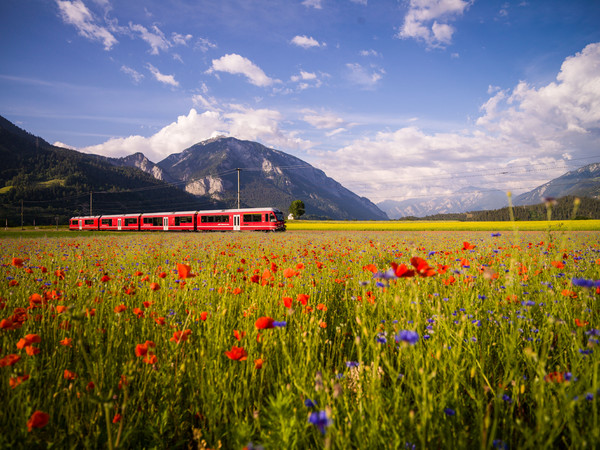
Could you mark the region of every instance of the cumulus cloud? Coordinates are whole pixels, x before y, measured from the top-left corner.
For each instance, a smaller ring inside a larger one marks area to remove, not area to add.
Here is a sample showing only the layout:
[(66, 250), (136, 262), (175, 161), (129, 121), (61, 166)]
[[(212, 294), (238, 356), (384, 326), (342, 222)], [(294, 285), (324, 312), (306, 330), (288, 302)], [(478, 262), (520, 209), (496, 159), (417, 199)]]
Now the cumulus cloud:
[(81, 0), (67, 1), (57, 0), (57, 5), (59, 9), (60, 15), (63, 21), (76, 27), (80, 35), (93, 41), (102, 41), (105, 50), (109, 50), (118, 42), (114, 35), (106, 27), (99, 25), (90, 10), (85, 6)]
[(403, 39), (414, 39), (425, 42), (430, 47), (443, 47), (451, 43), (455, 28), (449, 22), (456, 19), (456, 17), (462, 15), (467, 8), (471, 5), (472, 1), (458, 0), (410, 0), (409, 7), (404, 19), (404, 22), (396, 37)]
[(388, 198), (404, 198), (451, 193), (466, 185), (512, 190), (517, 193), (529, 190), (567, 171), (564, 160), (575, 159), (584, 164), (600, 149), (600, 42), (586, 46), (581, 52), (565, 59), (554, 81), (538, 88), (521, 81), (512, 89), (489, 88), (490, 97), (481, 107), (481, 114), (473, 129), (464, 132), (428, 133), (414, 125), (362, 138), (334, 152), (321, 154), (317, 164), (329, 175), (356, 192), (378, 201)]
[(146, 66), (155, 78), (158, 81), (164, 84), (170, 85), (174, 87), (178, 87), (180, 83), (176, 81), (173, 75), (164, 75), (155, 67), (151, 64), (149, 62)]
[(324, 47), (327, 45), (324, 43), (320, 43), (315, 39), (311, 37), (297, 35), (291, 41), (291, 43), (295, 45), (307, 49), (305, 48), (318, 47)]
[(223, 72), (239, 75), (244, 75), (250, 83), (256, 86), (263, 87), (269, 86), (275, 83), (277, 80), (272, 79), (265, 74), (260, 68), (248, 59), (236, 54), (228, 54), (218, 59), (212, 60), (212, 66), (206, 73)]
[[(278, 111), (267, 109), (254, 109), (239, 105), (227, 105), (224, 111), (208, 110), (199, 114), (196, 109), (191, 109), (188, 115), (179, 116), (176, 122), (171, 123), (150, 137), (136, 135), (123, 138), (114, 138), (102, 144), (84, 148), (79, 150), (89, 153), (100, 154), (105, 156), (120, 157), (139, 152), (144, 153), (151, 161), (158, 162), (171, 154), (180, 152), (199, 142), (221, 135), (228, 135), (241, 139), (257, 141), (281, 149), (302, 149), (311, 146), (310, 142), (300, 139), (292, 133), (283, 131), (280, 127), (282, 116)], [(204, 103), (200, 98), (196, 97), (199, 102)]]

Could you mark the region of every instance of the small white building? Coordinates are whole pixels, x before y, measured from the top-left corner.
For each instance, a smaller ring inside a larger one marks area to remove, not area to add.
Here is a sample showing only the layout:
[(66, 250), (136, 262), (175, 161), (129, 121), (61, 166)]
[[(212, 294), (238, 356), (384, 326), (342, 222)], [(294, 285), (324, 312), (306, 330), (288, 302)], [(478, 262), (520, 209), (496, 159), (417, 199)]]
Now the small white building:
[(294, 217), (292, 213), (289, 214), (287, 219), (290, 220), (294, 220)]

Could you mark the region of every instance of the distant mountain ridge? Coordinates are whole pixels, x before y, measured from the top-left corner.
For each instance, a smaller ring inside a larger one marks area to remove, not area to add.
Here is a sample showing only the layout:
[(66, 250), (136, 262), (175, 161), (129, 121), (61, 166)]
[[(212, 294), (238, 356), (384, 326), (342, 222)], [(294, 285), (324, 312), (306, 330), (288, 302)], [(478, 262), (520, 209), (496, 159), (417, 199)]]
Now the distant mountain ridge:
[[(508, 206), (508, 200), (506, 192), (474, 187), (470, 187), (462, 189), (452, 196), (442, 196), (423, 199), (419, 198), (408, 199), (401, 201), (386, 200), (377, 204), (381, 209), (386, 212), (391, 219), (397, 219), (405, 217), (424, 217), (444, 214), (473, 212), (498, 209)], [(545, 198), (559, 198), (569, 196), (600, 198), (600, 163), (593, 163), (569, 172), (530, 191), (513, 198), (513, 206), (532, 205), (542, 203)]]

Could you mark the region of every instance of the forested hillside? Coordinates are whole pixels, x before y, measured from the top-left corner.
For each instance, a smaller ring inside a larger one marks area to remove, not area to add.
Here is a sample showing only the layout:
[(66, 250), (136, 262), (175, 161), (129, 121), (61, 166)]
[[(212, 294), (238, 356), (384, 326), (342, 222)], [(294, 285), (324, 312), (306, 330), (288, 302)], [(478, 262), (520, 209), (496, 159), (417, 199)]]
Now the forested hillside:
[(203, 209), (222, 205), (210, 199), (194, 196), (167, 184), (136, 168), (130, 167), (117, 167), (94, 156), (52, 146), (43, 140), (24, 131), (0, 117), (0, 215), (0, 225), (20, 225), (22, 210), (24, 224), (31, 225), (35, 219), (36, 225), (55, 224), (57, 217), (60, 224), (65, 224), (70, 216), (90, 213), (90, 192), (92, 200), (92, 210), (95, 215), (125, 212)]

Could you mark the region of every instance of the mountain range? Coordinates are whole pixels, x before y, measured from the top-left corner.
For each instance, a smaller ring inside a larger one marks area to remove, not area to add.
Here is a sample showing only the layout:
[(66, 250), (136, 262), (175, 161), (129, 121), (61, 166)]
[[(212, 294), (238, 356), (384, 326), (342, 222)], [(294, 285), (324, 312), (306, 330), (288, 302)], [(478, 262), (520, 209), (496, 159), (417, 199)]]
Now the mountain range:
[[(445, 196), (422, 198), (414, 198), (401, 201), (388, 200), (378, 203), (378, 207), (387, 213), (390, 219), (399, 219), (405, 217), (423, 217), (454, 213), (463, 213), (479, 211), (500, 209), (508, 206), (508, 200), (506, 192), (493, 189), (478, 188), (471, 186), (460, 190), (452, 196)], [(600, 163), (593, 163), (567, 173), (536, 188), (513, 198), (512, 202), (514, 206), (533, 205), (543, 203), (545, 199), (572, 196), (595, 198), (600, 198)]]

